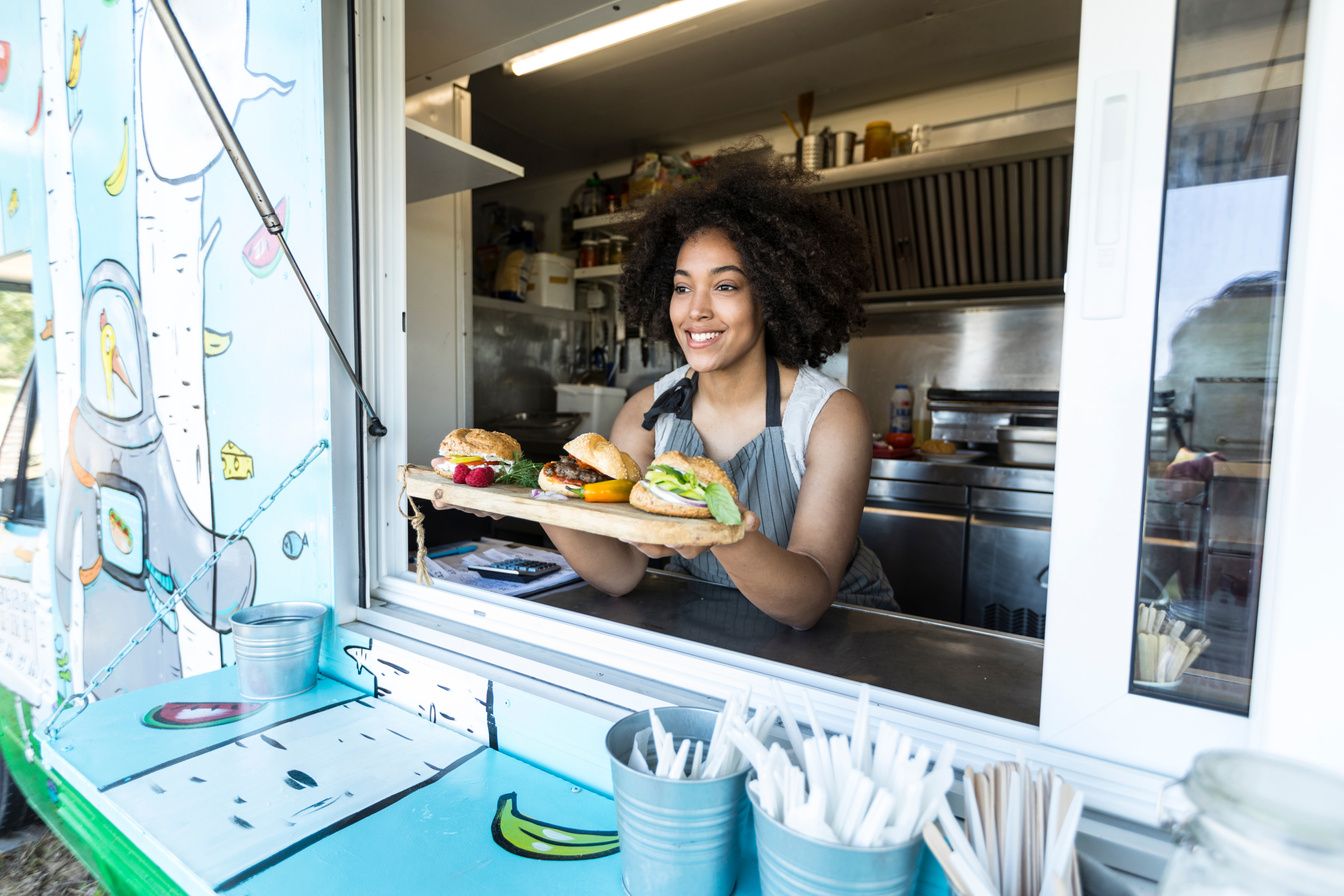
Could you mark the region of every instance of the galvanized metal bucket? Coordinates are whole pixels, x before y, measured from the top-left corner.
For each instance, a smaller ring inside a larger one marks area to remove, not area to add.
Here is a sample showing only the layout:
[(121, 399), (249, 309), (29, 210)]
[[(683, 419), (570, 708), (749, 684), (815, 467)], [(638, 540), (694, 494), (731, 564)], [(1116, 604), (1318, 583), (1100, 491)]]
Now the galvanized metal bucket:
[(311, 689), (316, 683), (319, 647), (327, 610), (325, 605), (309, 602), (278, 602), (255, 606), (234, 613), (231, 618), (239, 691), (243, 698), (265, 700), (293, 696)]
[[(708, 780), (666, 779), (629, 767), (628, 762), (635, 734), (651, 725), (648, 712), (638, 712), (614, 724), (605, 739), (611, 759), (624, 890), (631, 896), (727, 896), (736, 886), (744, 838), (750, 835), (750, 812), (745, 793), (747, 771)], [(718, 713), (700, 708), (670, 707), (657, 709), (658, 719), (679, 746), (684, 739), (704, 741), (708, 747)]]
[(785, 826), (762, 811), (755, 794), (749, 794), (754, 816), (762, 896), (906, 896), (914, 891), (924, 839), (918, 837), (897, 846), (865, 848), (826, 843), (804, 835)]

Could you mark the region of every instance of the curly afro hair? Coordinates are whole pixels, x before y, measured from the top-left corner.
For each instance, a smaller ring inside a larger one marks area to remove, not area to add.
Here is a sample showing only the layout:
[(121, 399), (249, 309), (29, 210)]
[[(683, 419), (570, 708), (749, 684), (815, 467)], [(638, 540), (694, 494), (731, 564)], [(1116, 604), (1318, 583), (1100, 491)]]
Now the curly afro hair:
[(649, 336), (679, 350), (669, 315), (676, 259), (685, 240), (710, 228), (721, 230), (732, 240), (743, 260), (752, 295), (763, 311), (766, 351), (788, 367), (817, 366), (836, 353), (865, 322), (859, 293), (871, 282), (866, 237), (856, 221), (821, 195), (802, 188), (817, 177), (780, 164), (761, 140), (726, 148), (700, 168), (699, 177), (651, 199), (643, 215), (625, 229), (633, 241), (620, 278), (620, 307), (630, 325), (645, 327)]

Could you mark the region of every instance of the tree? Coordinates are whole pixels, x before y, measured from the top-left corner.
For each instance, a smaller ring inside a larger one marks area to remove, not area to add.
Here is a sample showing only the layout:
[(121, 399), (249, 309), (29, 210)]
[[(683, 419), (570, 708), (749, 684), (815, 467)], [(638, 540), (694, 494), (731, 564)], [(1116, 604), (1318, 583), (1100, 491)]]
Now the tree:
[(21, 375), (32, 349), (33, 335), (32, 302), (30, 294), (0, 291), (0, 379), (17, 377)]

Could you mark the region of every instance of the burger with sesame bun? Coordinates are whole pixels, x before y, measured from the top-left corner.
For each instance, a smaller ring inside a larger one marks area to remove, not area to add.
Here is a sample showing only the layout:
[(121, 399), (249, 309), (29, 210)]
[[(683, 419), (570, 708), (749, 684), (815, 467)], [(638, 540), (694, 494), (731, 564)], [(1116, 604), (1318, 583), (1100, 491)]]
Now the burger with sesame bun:
[(440, 456), (433, 459), (430, 464), (437, 473), (458, 483), (463, 482), (467, 474), (475, 470), (490, 469), (490, 480), (507, 472), (523, 455), (521, 447), (517, 441), (506, 434), (479, 429), (460, 428), (450, 432), (440, 444)]
[(542, 490), (578, 497), (584, 496), (585, 486), (611, 480), (634, 482), (640, 478), (641, 470), (631, 456), (597, 433), (586, 433), (576, 437), (563, 446), (568, 456), (544, 465), (538, 476), (538, 485)]
[(635, 485), (630, 498), (632, 506), (653, 513), (688, 518), (714, 519), (728, 525), (738, 525), (743, 521), (737, 503), (737, 489), (719, 465), (706, 457), (689, 457), (678, 451), (668, 451), (654, 458), (642, 480)]

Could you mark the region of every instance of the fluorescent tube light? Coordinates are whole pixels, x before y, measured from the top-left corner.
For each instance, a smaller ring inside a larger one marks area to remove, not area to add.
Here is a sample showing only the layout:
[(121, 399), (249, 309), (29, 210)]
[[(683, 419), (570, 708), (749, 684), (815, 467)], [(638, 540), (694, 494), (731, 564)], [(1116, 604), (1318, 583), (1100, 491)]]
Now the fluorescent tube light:
[(646, 11), (549, 45), (511, 59), (504, 64), (505, 70), (515, 75), (524, 75), (552, 65), (566, 61), (743, 1), (741, 0), (675, 0)]

